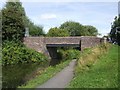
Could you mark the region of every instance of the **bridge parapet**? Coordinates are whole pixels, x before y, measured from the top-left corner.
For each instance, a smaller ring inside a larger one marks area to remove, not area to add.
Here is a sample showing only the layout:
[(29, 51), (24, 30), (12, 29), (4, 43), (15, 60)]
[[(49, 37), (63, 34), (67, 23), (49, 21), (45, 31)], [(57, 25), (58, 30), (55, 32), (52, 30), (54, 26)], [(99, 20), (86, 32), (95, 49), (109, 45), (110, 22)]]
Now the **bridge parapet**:
[(45, 37), (45, 43), (48, 44), (62, 44), (60, 45), (65, 44), (80, 44), (80, 41), (81, 37)]
[(83, 48), (88, 48), (93, 47), (100, 44), (102, 39), (94, 36), (81, 36), (81, 50), (85, 49)]
[(69, 46), (76, 47), (80, 47), (82, 51), (84, 48), (87, 48), (95, 46), (101, 43), (101, 38), (96, 37), (92, 36), (82, 36), (80, 37), (28, 37), (24, 38), (24, 44), (28, 47), (34, 49), (39, 52), (43, 52), (41, 53), (47, 52), (47, 48), (46, 47), (47, 45), (51, 47), (58, 47), (62, 46), (60, 47)]
[(39, 52), (44, 52), (46, 48), (44, 47), (46, 47), (44, 41), (44, 37), (25, 37), (24, 39), (24, 43), (26, 46)]

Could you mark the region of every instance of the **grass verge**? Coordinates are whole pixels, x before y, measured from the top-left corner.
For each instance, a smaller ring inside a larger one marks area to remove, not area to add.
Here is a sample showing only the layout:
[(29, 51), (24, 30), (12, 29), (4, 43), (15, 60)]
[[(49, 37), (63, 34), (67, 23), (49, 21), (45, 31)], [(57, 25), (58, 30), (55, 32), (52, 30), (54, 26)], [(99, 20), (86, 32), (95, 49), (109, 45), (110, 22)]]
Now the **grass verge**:
[(24, 85), (17, 87), (20, 88), (35, 88), (39, 85), (43, 84), (44, 83), (51, 78), (57, 73), (60, 71), (70, 63), (70, 60), (65, 60), (67, 61), (62, 62), (59, 64), (55, 66), (51, 66), (46, 69), (39, 75), (33, 79), (29, 81)]
[[(112, 45), (110, 49), (107, 51), (104, 49), (106, 48), (95, 48), (91, 50), (93, 51), (88, 50), (86, 55), (82, 56), (78, 62), (78, 65), (76, 69), (76, 74), (74, 78), (71, 82), (68, 87), (71, 88), (117, 88), (118, 86), (118, 46), (114, 45)], [(106, 51), (108, 53), (105, 53)]]

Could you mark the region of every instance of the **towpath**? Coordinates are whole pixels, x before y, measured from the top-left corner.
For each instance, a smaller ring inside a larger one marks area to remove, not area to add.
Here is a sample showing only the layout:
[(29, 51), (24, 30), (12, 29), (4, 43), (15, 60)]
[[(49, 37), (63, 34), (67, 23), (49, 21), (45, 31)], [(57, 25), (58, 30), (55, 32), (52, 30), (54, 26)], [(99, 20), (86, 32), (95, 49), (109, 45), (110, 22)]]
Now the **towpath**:
[(69, 83), (72, 79), (74, 75), (74, 68), (76, 64), (76, 60), (72, 60), (67, 67), (66, 67), (61, 71), (58, 73), (53, 77), (43, 84), (37, 87), (37, 89), (42, 88), (65, 88)]

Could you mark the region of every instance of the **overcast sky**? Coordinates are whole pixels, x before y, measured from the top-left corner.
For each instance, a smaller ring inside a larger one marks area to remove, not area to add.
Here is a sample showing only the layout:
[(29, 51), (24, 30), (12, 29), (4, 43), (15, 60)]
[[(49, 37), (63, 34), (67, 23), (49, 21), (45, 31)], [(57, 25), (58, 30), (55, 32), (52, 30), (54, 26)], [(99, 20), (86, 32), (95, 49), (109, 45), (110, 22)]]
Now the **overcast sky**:
[(84, 25), (90, 25), (95, 26), (102, 35), (105, 35), (110, 32), (111, 23), (116, 15), (118, 15), (118, 2), (112, 2), (116, 0), (109, 0), (110, 2), (94, 2), (95, 0), (91, 2), (73, 2), (76, 0), (68, 0), (65, 2), (61, 0), (61, 2), (57, 2), (53, 0), (52, 2), (48, 2), (48, 0), (46, 0), (43, 2), (39, 1), (39, 2), (36, 0), (36, 2), (25, 2), (22, 0), (21, 0), (23, 4), (24, 9), (25, 7), (26, 14), (34, 23), (38, 25), (42, 25), (44, 28), (45, 32), (49, 32), (47, 31), (52, 27), (59, 27), (63, 22), (68, 21), (75, 21), (80, 23)]

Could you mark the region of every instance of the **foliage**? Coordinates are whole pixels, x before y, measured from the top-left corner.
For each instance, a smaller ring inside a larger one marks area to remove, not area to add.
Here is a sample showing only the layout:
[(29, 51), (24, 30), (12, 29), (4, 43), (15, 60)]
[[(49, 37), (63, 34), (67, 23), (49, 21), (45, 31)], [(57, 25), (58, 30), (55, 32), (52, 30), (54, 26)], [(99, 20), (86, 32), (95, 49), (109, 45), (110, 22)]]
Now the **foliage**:
[(22, 3), (18, 1), (16, 2), (7, 2), (6, 5), (2, 10), (2, 32), (3, 40), (22, 40), (25, 34), (25, 29), (26, 27), (29, 28), (29, 34), (32, 36), (37, 36), (44, 35), (43, 28), (43, 27), (36, 25), (33, 24), (30, 20), (25, 14), (24, 8), (22, 7)]
[(29, 35), (32, 36), (38, 36), (45, 35), (44, 30), (43, 32), (43, 27), (38, 25), (36, 25), (33, 23), (32, 22), (27, 16), (26, 19), (27, 26), (29, 30)]
[(66, 30), (55, 27), (56, 28), (51, 28), (47, 34), (47, 36), (54, 37), (62, 37), (69, 36), (68, 30), (67, 32)]
[(85, 26), (77, 22), (71, 21), (66, 21), (68, 22), (64, 22), (63, 25), (62, 23), (60, 27), (61, 29), (65, 29), (69, 32), (70, 36), (94, 36), (98, 35), (98, 32), (96, 28), (92, 26), (89, 25)]
[(47, 58), (42, 54), (30, 49), (26, 48), (23, 44), (16, 42), (10, 41), (12, 42), (8, 41), (4, 41), (6, 42), (3, 42), (2, 57), (2, 62), (3, 66), (6, 65), (12, 65), (20, 63), (29, 63), (33, 62), (36, 63), (34, 62), (41, 63), (45, 63), (47, 60)]
[(83, 36), (97, 36), (98, 34), (98, 32), (96, 28), (92, 26), (88, 25), (84, 26), (84, 31)]
[(58, 52), (61, 57), (59, 58), (67, 60), (65, 59), (72, 59), (70, 60), (74, 59), (78, 59), (79, 55), (80, 55), (80, 51), (75, 49), (70, 49), (70, 48), (66, 50), (64, 49), (58, 49)]
[[(118, 43), (120, 46), (120, 14), (117, 18), (117, 15), (114, 20), (112, 25), (111, 26), (110, 36), (112, 41), (113, 42)], [(119, 32), (116, 31), (119, 30)]]
[(51, 28), (47, 34), (47, 36), (55, 37), (59, 37), (72, 36), (97, 36), (98, 34), (98, 32), (96, 28), (92, 26), (88, 25), (85, 26), (77, 22), (72, 21), (69, 21), (65, 22), (62, 24), (61, 25), (59, 28), (55, 27), (56, 28)]
[[(118, 50), (117, 52), (118, 46), (113, 46), (109, 49), (108, 50), (106, 54), (102, 52), (105, 52), (106, 50), (106, 46), (104, 45), (103, 44), (101, 48), (101, 45), (96, 51), (95, 49), (91, 51), (89, 48), (87, 51), (87, 56), (82, 56), (81, 60), (78, 61), (78, 63), (81, 63), (77, 65), (77, 69), (76, 69), (77, 71), (74, 78), (71, 82), (69, 86), (69, 88), (117, 88), (118, 86)], [(92, 59), (96, 61), (95, 62), (91, 64), (93, 65), (86, 64), (87, 62), (91, 63), (90, 62)], [(99, 57), (95, 59), (93, 59), (94, 57), (99, 55), (99, 52), (100, 54), (101, 52), (100, 57)], [(98, 55), (97, 53), (91, 54), (94, 51), (98, 52)], [(79, 70), (83, 69), (83, 68), (85, 69), (82, 72)], [(84, 68), (84, 67), (86, 66), (88, 68)], [(91, 59), (90, 60), (90, 55), (91, 55)], [(97, 50), (102, 50), (100, 51)], [(84, 64), (85, 66), (83, 67)], [(84, 61), (85, 60), (87, 61)], [(82, 64), (82, 67), (81, 65)]]
[(82, 32), (83, 28), (82, 25), (77, 22), (69, 21), (65, 22), (59, 27), (62, 29), (66, 29), (70, 34), (70, 36), (82, 36)]
[(45, 35), (43, 31), (43, 28), (41, 26), (33, 25), (35, 26), (31, 26), (29, 30), (30, 37), (31, 36), (38, 36)]
[[(61, 62), (61, 63), (55, 66), (51, 66), (47, 68), (43, 71), (42, 72), (41, 74), (37, 76), (33, 79), (29, 81), (25, 84), (21, 86), (17, 87), (20, 88), (35, 88), (39, 85), (40, 85), (44, 83), (52, 77), (57, 73), (60, 71), (69, 64), (70, 60), (66, 60), (65, 62)], [(40, 70), (39, 72), (41, 72)]]
[(25, 16), (25, 12), (23, 7), (22, 6), (21, 2), (17, 1), (19, 2), (7, 2), (5, 6), (2, 10), (2, 39), (5, 40), (22, 40), (24, 36), (25, 30), (25, 24), (24, 22), (25, 18), (24, 20)]

